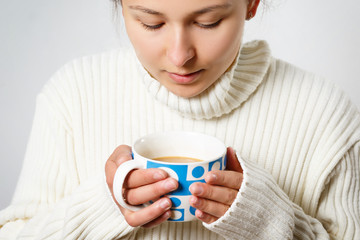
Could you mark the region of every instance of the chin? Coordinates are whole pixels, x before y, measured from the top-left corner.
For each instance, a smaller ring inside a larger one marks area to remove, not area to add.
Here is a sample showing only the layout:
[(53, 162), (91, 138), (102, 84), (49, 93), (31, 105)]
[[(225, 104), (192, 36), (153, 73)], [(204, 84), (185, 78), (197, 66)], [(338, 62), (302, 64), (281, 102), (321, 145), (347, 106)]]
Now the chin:
[(187, 86), (186, 86), (175, 89), (169, 89), (168, 87), (168, 90), (174, 94), (179, 97), (186, 98), (190, 98), (195, 97), (201, 94), (205, 89), (203, 90), (195, 89), (191, 89), (191, 87)]

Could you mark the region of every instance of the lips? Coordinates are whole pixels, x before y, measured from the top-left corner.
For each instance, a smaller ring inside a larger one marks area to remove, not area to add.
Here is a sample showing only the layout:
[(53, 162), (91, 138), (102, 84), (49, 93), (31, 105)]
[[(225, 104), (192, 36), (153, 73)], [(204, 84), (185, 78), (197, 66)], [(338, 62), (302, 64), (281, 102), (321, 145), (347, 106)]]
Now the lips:
[(176, 73), (168, 72), (169, 77), (176, 83), (181, 84), (190, 84), (196, 80), (199, 76), (203, 70), (200, 70), (195, 72), (187, 74), (180, 74)]

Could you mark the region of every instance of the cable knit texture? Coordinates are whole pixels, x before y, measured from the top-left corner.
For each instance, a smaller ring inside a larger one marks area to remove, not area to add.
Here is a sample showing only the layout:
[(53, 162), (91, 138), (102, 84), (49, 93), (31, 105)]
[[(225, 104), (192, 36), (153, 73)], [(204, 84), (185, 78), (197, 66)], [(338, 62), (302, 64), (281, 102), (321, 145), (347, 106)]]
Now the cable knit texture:
[[(144, 70), (132, 50), (121, 49), (72, 61), (59, 70), (38, 95), (35, 116), (23, 167), (14, 197), (10, 206), (0, 212), (0, 239), (252, 239), (360, 239), (360, 165), (360, 116), (358, 110), (337, 87), (321, 78), (272, 57), (267, 43), (263, 41), (253, 41), (242, 46), (235, 63), (214, 85), (197, 97), (186, 99), (177, 97), (165, 89)], [(235, 149), (244, 173), (243, 182), (235, 200), (225, 215), (209, 225), (198, 221), (182, 223), (166, 222), (154, 228), (133, 228), (127, 224), (113, 200), (104, 179), (104, 163), (117, 145), (124, 144), (131, 145), (137, 138), (148, 133), (172, 130), (194, 131), (212, 135)]]

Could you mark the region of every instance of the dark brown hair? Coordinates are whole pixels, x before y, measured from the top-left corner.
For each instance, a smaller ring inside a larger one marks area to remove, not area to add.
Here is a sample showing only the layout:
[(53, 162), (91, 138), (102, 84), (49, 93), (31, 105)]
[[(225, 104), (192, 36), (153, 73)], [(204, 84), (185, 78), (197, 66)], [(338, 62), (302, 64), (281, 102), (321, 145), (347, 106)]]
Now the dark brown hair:
[(111, 0), (114, 4), (115, 9), (118, 9), (119, 6), (121, 6), (122, 2), (121, 0)]

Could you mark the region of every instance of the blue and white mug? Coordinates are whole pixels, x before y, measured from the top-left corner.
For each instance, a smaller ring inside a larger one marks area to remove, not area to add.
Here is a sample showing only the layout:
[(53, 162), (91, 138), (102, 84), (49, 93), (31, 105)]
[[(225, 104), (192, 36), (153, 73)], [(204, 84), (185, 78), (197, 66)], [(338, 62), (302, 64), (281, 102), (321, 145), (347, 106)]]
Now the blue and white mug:
[[(177, 190), (170, 192), (167, 196), (172, 200), (171, 217), (167, 220), (179, 222), (196, 220), (195, 209), (190, 206), (189, 199), (191, 195), (189, 188), (192, 183), (197, 182), (205, 182), (204, 177), (207, 172), (214, 170), (224, 170), (226, 166), (226, 146), (219, 140), (212, 136), (194, 132), (163, 132), (161, 133), (155, 133), (142, 137), (134, 142), (132, 149), (134, 159), (121, 164), (117, 170), (114, 178), (113, 189), (116, 200), (123, 207), (133, 211), (139, 210), (150, 204), (150, 202), (139, 206), (130, 205), (125, 202), (123, 196), (123, 187), (124, 181), (129, 172), (136, 169), (160, 168), (166, 171), (170, 176), (179, 182), (179, 186)], [(182, 157), (200, 160), (195, 162), (170, 162), (153, 160), (166, 157)]]

